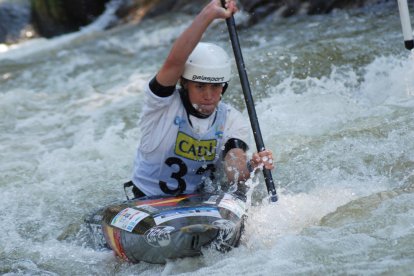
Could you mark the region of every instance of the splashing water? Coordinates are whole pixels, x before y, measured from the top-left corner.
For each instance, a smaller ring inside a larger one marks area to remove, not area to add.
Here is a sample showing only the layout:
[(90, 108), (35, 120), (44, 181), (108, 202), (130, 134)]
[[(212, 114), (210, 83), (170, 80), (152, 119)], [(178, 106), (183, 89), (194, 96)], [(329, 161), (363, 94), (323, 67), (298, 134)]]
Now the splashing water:
[[(239, 274), (253, 275), (294, 274), (385, 274), (410, 275), (414, 262), (414, 215), (413, 211), (414, 151), (413, 131), (414, 81), (414, 56), (404, 50), (396, 4), (390, 4), (351, 11), (336, 11), (329, 15), (283, 19), (270, 17), (263, 22), (239, 33), (265, 144), (274, 154), (276, 168), (273, 173), (279, 196), (277, 204), (268, 204), (264, 180), (260, 176), (249, 185), (252, 196), (246, 227), (241, 246), (226, 254), (205, 250), (203, 257), (170, 261), (166, 266), (122, 263), (109, 251), (99, 251), (90, 247), (83, 230), (83, 218), (94, 210), (116, 200), (124, 199), (122, 184), (130, 179), (134, 154), (141, 134), (138, 119), (143, 106), (143, 87), (161, 65), (174, 39), (190, 22), (191, 17), (170, 15), (143, 22), (137, 26), (126, 26), (107, 32), (94, 27), (87, 34), (83, 31), (49, 40), (38, 39), (0, 51), (0, 197), (0, 225), (3, 233), (0, 237), (0, 273), (60, 275), (97, 274), (101, 275), (162, 274), (214, 275)], [(223, 100), (232, 104), (247, 116), (238, 79), (234, 74)], [(211, 27), (203, 40), (218, 43), (231, 53), (225, 24), (221, 22)]]

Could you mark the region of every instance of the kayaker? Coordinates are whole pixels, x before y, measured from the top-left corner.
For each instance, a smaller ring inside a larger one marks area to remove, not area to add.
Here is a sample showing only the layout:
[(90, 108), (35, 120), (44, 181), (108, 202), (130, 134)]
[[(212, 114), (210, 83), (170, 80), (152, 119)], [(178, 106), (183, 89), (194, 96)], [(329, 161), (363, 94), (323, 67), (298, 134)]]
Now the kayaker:
[(208, 183), (221, 168), (229, 184), (242, 183), (248, 179), (252, 171), (260, 167), (274, 169), (272, 152), (268, 150), (253, 154), (251, 160), (247, 158), (249, 127), (248, 119), (231, 106), (221, 102), (222, 95), (227, 89), (231, 73), (231, 61), (226, 52), (220, 47), (214, 44), (200, 42), (202, 35), (214, 20), (227, 18), (237, 11), (236, 1), (226, 1), (226, 9), (221, 6), (220, 0), (213, 0), (203, 8), (190, 25), (175, 41), (169, 54), (156, 76), (150, 80), (145, 89), (145, 102), (140, 121), (142, 135), (135, 160), (132, 180), (134, 196), (137, 197), (162, 194), (171, 195), (186, 194), (199, 191)]

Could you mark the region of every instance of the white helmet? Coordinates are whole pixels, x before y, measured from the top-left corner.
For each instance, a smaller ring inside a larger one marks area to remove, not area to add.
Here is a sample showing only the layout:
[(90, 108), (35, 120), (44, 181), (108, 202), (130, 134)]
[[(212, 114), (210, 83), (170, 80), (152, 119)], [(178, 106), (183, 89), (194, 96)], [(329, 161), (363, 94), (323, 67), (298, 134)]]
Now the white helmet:
[(185, 66), (184, 72), (182, 77), (188, 80), (199, 82), (208, 83), (222, 83), (230, 81), (231, 69), (230, 59), (226, 52), (220, 47), (214, 44), (210, 43), (206, 43), (200, 42), (195, 48), (187, 60)]

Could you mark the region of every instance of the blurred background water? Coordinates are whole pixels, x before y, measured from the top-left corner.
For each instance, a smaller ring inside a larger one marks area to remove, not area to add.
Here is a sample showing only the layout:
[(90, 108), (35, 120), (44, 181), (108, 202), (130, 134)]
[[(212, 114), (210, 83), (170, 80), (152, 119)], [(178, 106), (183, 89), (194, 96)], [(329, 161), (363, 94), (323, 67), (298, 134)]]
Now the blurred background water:
[[(404, 49), (398, 11), (394, 2), (366, 8), (334, 12), (324, 15), (285, 18), (271, 17), (252, 27), (238, 31), (265, 143), (277, 155), (277, 167), (273, 173), (280, 199), (276, 205), (267, 205), (264, 181), (256, 187), (245, 234), (240, 247), (224, 255), (213, 251), (206, 251), (203, 257), (171, 261), (166, 266), (122, 263), (108, 250), (96, 250), (90, 246), (83, 223), (84, 217), (97, 208), (124, 197), (122, 183), (130, 179), (135, 151), (141, 134), (138, 122), (143, 102), (143, 87), (159, 68), (175, 39), (191, 22), (192, 17), (184, 14), (172, 14), (104, 31), (101, 24), (107, 17), (77, 32), (49, 39), (38, 38), (17, 45), (0, 47), (0, 230), (0, 273), (8, 275), (105, 275), (158, 274), (225, 275), (234, 274), (257, 275), (310, 275), (333, 274), (372, 275), (411, 275), (414, 264), (414, 80), (414, 56)], [(232, 53), (225, 22), (217, 22), (208, 31), (203, 40), (217, 43)], [(247, 115), (238, 78), (235, 72), (225, 99)], [(239, 14), (235, 20), (244, 20), (245, 15)]]

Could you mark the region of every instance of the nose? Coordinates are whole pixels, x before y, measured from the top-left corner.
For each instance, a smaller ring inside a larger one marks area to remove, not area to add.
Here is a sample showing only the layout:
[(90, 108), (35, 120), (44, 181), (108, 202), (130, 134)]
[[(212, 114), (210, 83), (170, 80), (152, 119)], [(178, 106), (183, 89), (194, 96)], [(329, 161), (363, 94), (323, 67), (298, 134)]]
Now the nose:
[(217, 94), (220, 94), (221, 92), (222, 91), (218, 90), (216, 86), (212, 85), (207, 85), (203, 94), (205, 100), (210, 100), (215, 98)]
[(213, 98), (213, 92), (211, 88), (210, 88), (206, 89), (206, 90), (204, 94), (204, 98), (207, 100), (209, 100)]

